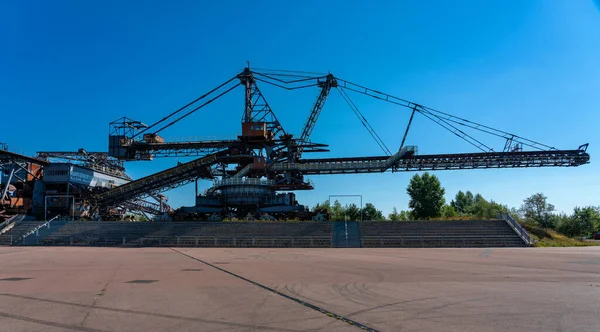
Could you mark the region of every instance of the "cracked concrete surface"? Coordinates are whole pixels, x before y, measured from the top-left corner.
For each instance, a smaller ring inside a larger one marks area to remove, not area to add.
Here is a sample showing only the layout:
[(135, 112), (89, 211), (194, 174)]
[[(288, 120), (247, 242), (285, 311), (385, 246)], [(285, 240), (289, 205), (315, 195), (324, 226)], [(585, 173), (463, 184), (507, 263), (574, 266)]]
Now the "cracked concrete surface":
[[(0, 247), (0, 331), (309, 331), (344, 331), (361, 330), (338, 317), (362, 324), (374, 330), (387, 331), (600, 331), (600, 263), (600, 248), (412, 249), (289, 249), (179, 248), (175, 251), (168, 248), (104, 248), (50, 247), (36, 248)], [(150, 283), (129, 283), (133, 280), (154, 280)]]

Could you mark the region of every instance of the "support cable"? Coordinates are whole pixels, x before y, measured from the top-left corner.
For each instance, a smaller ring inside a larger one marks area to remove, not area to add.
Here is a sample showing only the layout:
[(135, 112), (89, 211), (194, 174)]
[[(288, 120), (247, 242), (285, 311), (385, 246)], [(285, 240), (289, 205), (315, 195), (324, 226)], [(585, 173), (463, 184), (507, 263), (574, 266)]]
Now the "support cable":
[[(464, 140), (478, 149), (484, 152), (493, 152), (494, 150), (476, 139), (450, 124), (443, 119), (435, 116), (436, 115), (429, 114), (419, 111), (419, 113), (452, 133), (458, 137)], [(486, 148), (487, 150), (483, 149), (482, 146)]]
[(319, 76), (302, 76), (302, 78), (300, 78), (292, 80), (286, 80), (278, 78), (272, 76), (277, 76), (279, 75), (268, 74), (257, 72), (252, 71), (252, 74), (255, 75), (259, 76), (283, 83), (289, 84), (294, 83), (309, 81), (312, 81), (325, 78), (327, 77), (327, 75)]
[(199, 109), (211, 103), (215, 100), (226, 94), (234, 89), (240, 85), (235, 85), (211, 99), (199, 106), (195, 108), (183, 115), (164, 126), (157, 130), (156, 133), (157, 133), (167, 128), (186, 117), (193, 113)]
[(385, 144), (366, 119), (363, 114), (359, 111), (357, 107), (352, 101), (347, 94), (347, 93), (338, 87), (337, 90), (339, 91), (343, 98), (358, 118), (380, 147), (388, 156), (392, 154)]
[(344, 89), (352, 91), (391, 103), (410, 108), (417, 107), (422, 115), (426, 113), (439, 119), (444, 119), (445, 123), (452, 122), (456, 124), (499, 137), (507, 140), (511, 139), (515, 142), (540, 150), (555, 150), (557, 148), (544, 144), (516, 135), (497, 129), (462, 118), (428, 107), (420, 105), (410, 101), (359, 85), (342, 79), (337, 78), (340, 87)]
[(517, 142), (535, 149), (544, 150), (557, 150), (556, 148), (551, 146), (528, 139), (506, 132), (462, 118), (445, 113), (446, 112), (437, 111), (428, 107), (423, 107), (423, 109), (431, 114), (435, 113), (442, 114), (437, 117), (442, 117), (441, 115), (445, 116), (445, 120), (450, 121), (463, 126), (505, 139), (511, 139)]
[(325, 74), (318, 72), (302, 71), (290, 70), (274, 69), (260, 68), (256, 68), (254, 67), (252, 68), (260, 71), (273, 72), (291, 73), (302, 74), (303, 74), (324, 75), (326, 75)]
[[(161, 123), (192, 105), (205, 98), (221, 88), (236, 79), (238, 78), (235, 76), (221, 84), (215, 88), (206, 93), (187, 104), (166, 116), (161, 119), (153, 124), (140, 131), (135, 135), (133, 137), (139, 136), (140, 135)], [(220, 96), (224, 94), (218, 95)], [(197, 110), (198, 108), (194, 109)], [(228, 90), (229, 91), (232, 89)]]
[[(264, 76), (268, 76), (273, 79), (276, 79), (276, 77), (284, 77), (302, 79), (311, 79), (316, 77), (312, 75), (298, 75), (292, 74), (278, 73), (258, 72), (254, 72), (253, 70), (253, 73), (258, 74), (260, 74)], [(317, 77), (321, 77), (322, 76), (317, 76)]]
[[(290, 87), (272, 82), (261, 78), (256, 77), (254, 78), (256, 81), (260, 81), (286, 90), (295, 90), (310, 87), (317, 86), (317, 83), (316, 83), (305, 85), (294, 87)], [(285, 83), (283, 84), (287, 84), (289, 83)]]

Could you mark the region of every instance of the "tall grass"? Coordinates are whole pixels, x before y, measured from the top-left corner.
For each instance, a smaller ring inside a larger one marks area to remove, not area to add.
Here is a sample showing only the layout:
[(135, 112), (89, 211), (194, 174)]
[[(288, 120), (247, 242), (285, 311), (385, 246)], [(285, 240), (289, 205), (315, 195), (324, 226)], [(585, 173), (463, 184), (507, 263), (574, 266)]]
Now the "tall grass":
[(592, 246), (596, 246), (600, 245), (600, 241), (583, 241), (571, 238), (565, 235), (555, 231), (551, 229), (543, 228), (531, 223), (523, 223), (522, 225), (536, 241), (534, 243), (534, 247), (573, 247)]

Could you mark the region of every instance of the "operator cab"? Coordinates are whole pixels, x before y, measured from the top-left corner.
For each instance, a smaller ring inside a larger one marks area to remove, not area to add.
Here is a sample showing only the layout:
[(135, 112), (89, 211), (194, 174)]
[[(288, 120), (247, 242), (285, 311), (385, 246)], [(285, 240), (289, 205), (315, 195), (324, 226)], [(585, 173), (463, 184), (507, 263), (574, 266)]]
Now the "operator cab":
[(240, 138), (243, 140), (264, 141), (269, 141), (273, 139), (273, 133), (267, 129), (267, 123), (263, 122), (247, 122), (242, 124), (242, 134)]

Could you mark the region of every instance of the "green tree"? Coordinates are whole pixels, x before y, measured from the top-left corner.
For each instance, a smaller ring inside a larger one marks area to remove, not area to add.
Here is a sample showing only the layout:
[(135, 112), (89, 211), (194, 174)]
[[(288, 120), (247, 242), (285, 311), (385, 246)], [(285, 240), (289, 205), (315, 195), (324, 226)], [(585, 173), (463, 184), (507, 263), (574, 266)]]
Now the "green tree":
[(398, 221), (402, 220), (400, 214), (397, 210), (394, 206), (392, 212), (388, 215), (388, 219), (391, 221)]
[(321, 202), (316, 204), (312, 209), (313, 212), (322, 212), (320, 213), (328, 212), (326, 213), (330, 212), (331, 206), (330, 208), (330, 204), (328, 200)]
[(410, 197), (409, 206), (413, 215), (417, 219), (427, 219), (439, 217), (442, 213), (442, 208), (445, 203), (444, 195), (446, 190), (441, 185), (439, 179), (434, 175), (425, 172), (422, 175), (416, 174), (412, 177), (406, 191)]
[(567, 235), (571, 234), (572, 221), (571, 216), (568, 215), (564, 213), (559, 213), (561, 214), (552, 214), (550, 217), (550, 221), (549, 221), (554, 227), (554, 229), (561, 233)]
[(362, 214), (363, 220), (385, 220), (385, 218), (383, 215), (382, 211), (376, 209), (376, 207), (371, 203), (366, 203), (363, 209), (362, 210)]
[(403, 211), (398, 212), (396, 208), (394, 207), (391, 214), (389, 214), (388, 219), (391, 221), (404, 221), (413, 220), (409, 211), (401, 210)]
[(410, 211), (403, 210), (399, 212), (400, 220), (404, 221), (413, 220), (415, 219)]
[(484, 197), (480, 194), (478, 193), (474, 196), (473, 203), (471, 204), (475, 204), (479, 203), (484, 202), (486, 201)]
[(444, 205), (442, 208), (441, 216), (444, 218), (454, 218), (459, 216), (459, 214), (452, 205)]
[(473, 216), (484, 219), (490, 219), (497, 218), (499, 214), (505, 213), (509, 213), (510, 211), (508, 207), (504, 205), (499, 204), (492, 200), (488, 201), (480, 194), (476, 194), (474, 198), (474, 203), (468, 207), (467, 213)]
[(549, 228), (553, 228), (552, 221), (552, 213), (555, 209), (553, 205), (547, 202), (547, 197), (542, 194), (544, 193), (537, 193), (525, 199), (521, 207), (521, 210), (524, 216), (533, 220), (537, 223), (542, 227)]
[(461, 191), (459, 191), (451, 202), (450, 205), (454, 208), (457, 213), (462, 214), (466, 214), (470, 206), (474, 203), (474, 199), (473, 195), (469, 190), (465, 193)]
[(357, 204), (352, 204), (345, 206), (343, 210), (344, 212), (344, 216), (349, 220), (360, 220), (360, 209), (355, 205)]
[(344, 220), (344, 209), (341, 204), (338, 200), (336, 200), (333, 205), (330, 209), (331, 220), (334, 221)]
[(561, 220), (556, 226), (559, 232), (569, 236), (575, 236), (590, 235), (600, 228), (600, 209), (592, 206), (586, 207), (575, 207), (573, 213), (569, 218)]
[(473, 204), (475, 201), (475, 199), (473, 193), (471, 191), (467, 191), (465, 195), (466, 195), (466, 201), (468, 202), (468, 206)]
[(522, 222), (520, 214), (519, 209), (515, 208), (516, 207), (511, 207), (508, 212), (512, 218), (520, 222), (521, 220)]
[(487, 207), (486, 212), (487, 214), (484, 216), (489, 219), (497, 218), (499, 215), (504, 214), (510, 213), (510, 208), (509, 210), (508, 206), (497, 203), (495, 201), (491, 200), (488, 205), (488, 209)]

